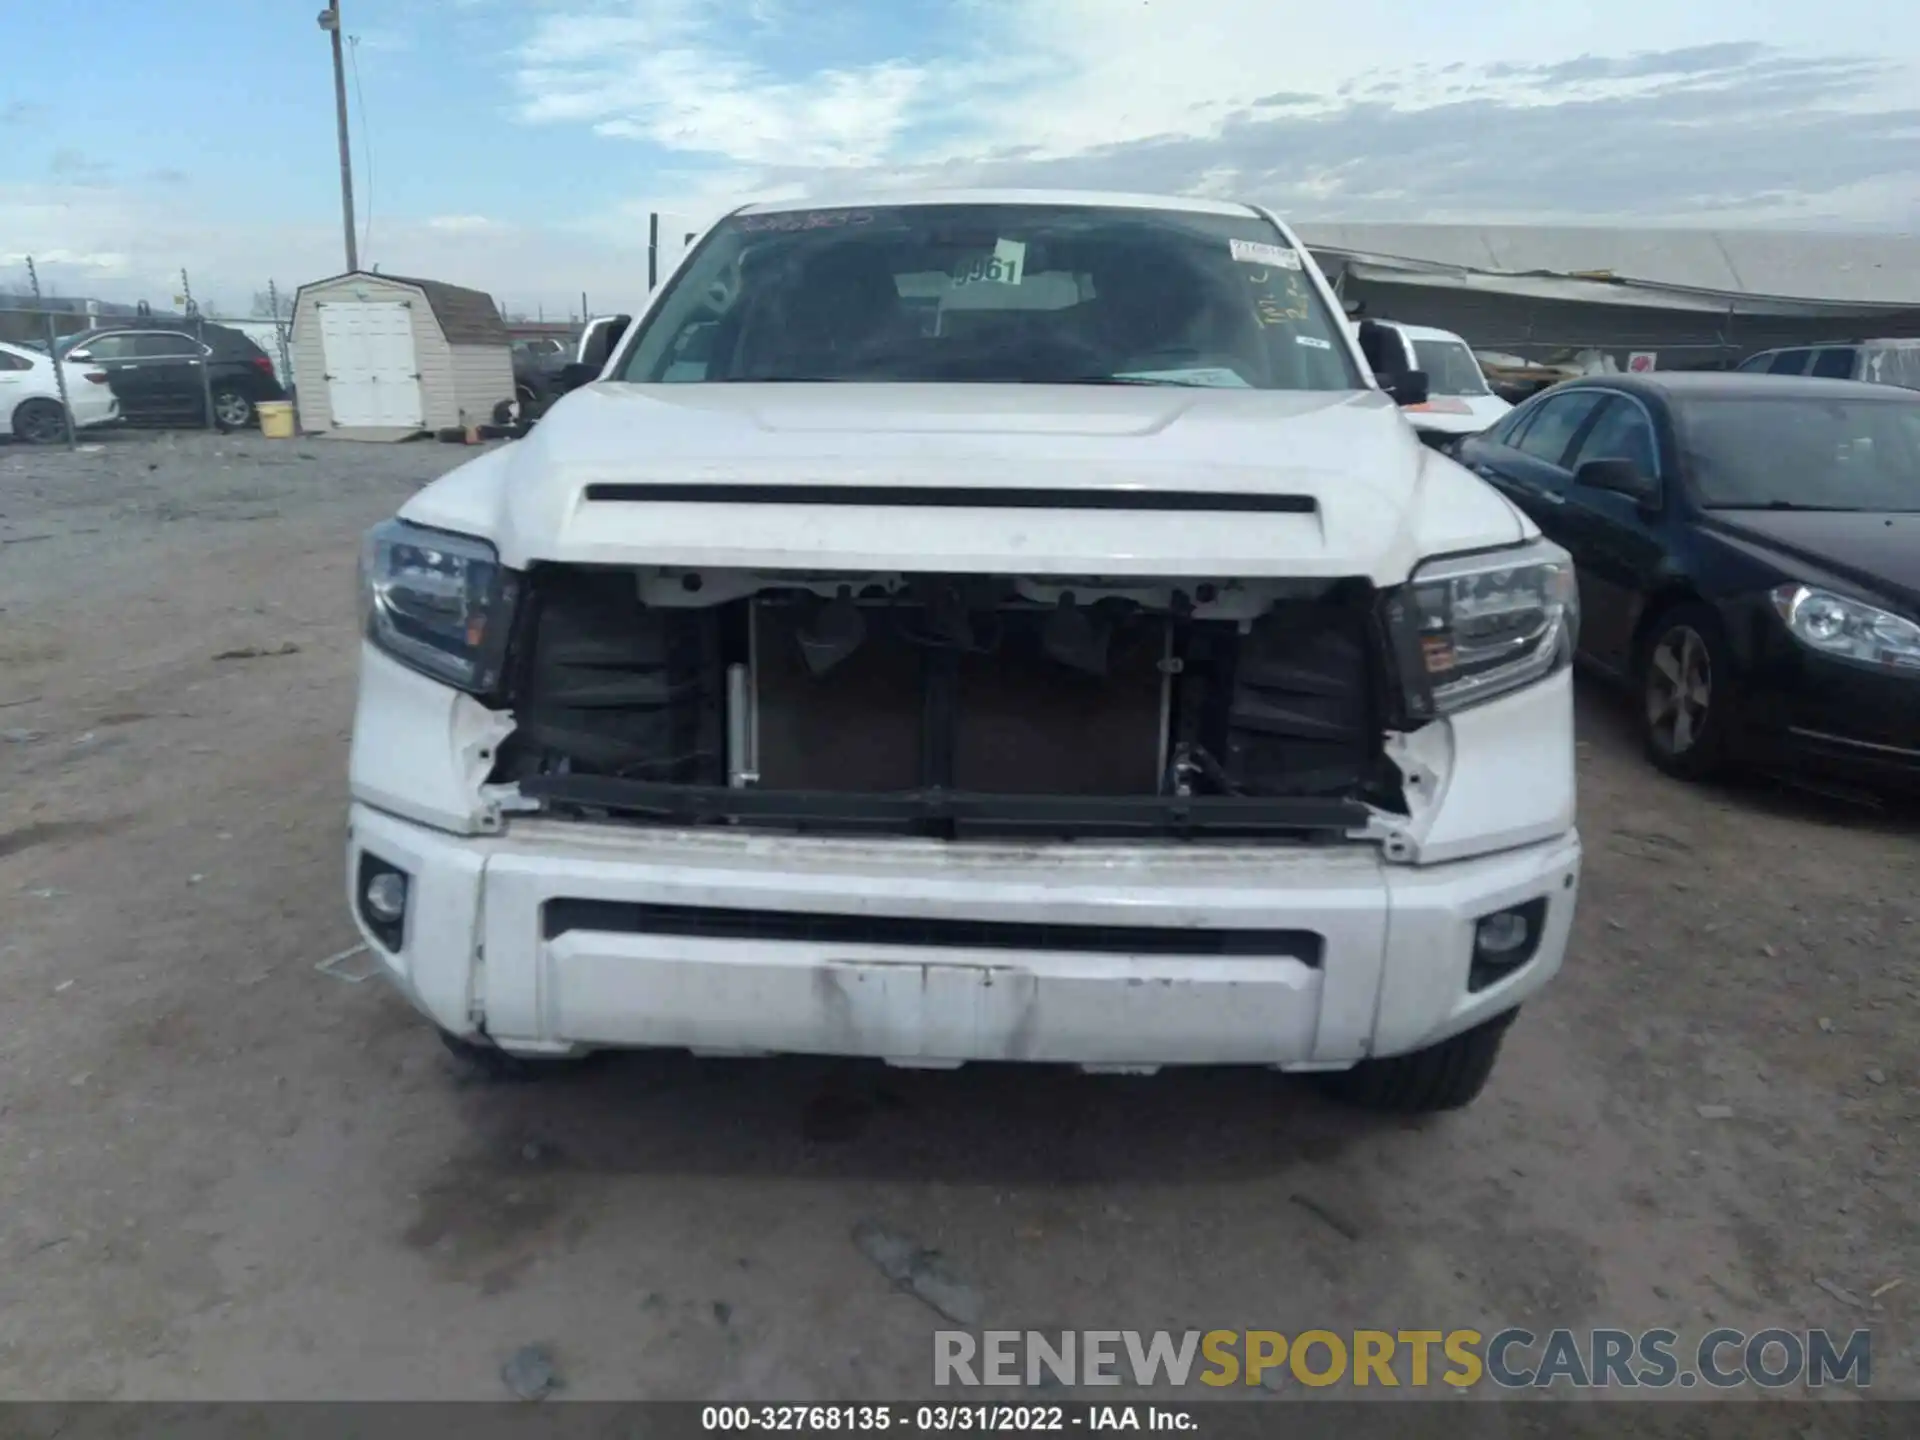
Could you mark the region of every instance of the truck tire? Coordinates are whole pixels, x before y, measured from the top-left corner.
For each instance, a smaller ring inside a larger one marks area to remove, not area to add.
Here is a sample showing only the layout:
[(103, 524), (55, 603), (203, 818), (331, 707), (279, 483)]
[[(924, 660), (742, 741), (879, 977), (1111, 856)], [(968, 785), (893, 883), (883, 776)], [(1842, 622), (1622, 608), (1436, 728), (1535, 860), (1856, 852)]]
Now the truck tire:
[(579, 1057), (526, 1057), (513, 1055), (488, 1042), (470, 1040), (440, 1029), (440, 1039), (464, 1073), (474, 1079), (491, 1083), (523, 1083), (576, 1070), (581, 1062)]
[(1399, 1113), (1430, 1113), (1462, 1108), (1478, 1097), (1490, 1076), (1517, 1008), (1429, 1047), (1400, 1056), (1362, 1061), (1350, 1070), (1323, 1076), (1324, 1088), (1336, 1099), (1362, 1108)]

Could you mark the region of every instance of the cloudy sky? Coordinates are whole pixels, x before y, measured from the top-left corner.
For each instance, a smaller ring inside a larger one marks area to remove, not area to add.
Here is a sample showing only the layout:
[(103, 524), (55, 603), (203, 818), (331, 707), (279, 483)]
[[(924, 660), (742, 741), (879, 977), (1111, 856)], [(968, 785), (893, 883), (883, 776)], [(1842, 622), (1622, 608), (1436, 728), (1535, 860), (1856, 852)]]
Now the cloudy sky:
[[(1297, 220), (1452, 220), (1920, 229), (1920, 9), (1878, 0), (1620, 0), (1599, 7), (1524, 0), (1345, 0), (1318, 6), (1231, 0), (345, 0), (363, 263), (477, 284), (519, 310), (616, 309), (642, 290), (648, 211), (703, 221), (745, 198), (816, 196), (924, 184), (1007, 184), (1159, 190), (1260, 199)], [(197, 293), (239, 310), (272, 279), (284, 288), (343, 268), (330, 64), (316, 0), (102, 0), (56, 5), (0, 0), (0, 286), (22, 282), (28, 252), (61, 293), (168, 301), (185, 266)]]

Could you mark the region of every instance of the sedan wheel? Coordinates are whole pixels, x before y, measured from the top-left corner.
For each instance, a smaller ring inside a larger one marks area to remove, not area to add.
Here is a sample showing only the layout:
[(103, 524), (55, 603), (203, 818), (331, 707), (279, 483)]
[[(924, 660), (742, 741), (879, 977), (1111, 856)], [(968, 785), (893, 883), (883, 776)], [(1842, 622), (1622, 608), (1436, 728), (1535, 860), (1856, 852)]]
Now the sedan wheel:
[(67, 437), (66, 415), (59, 403), (49, 400), (35, 399), (27, 401), (18, 407), (13, 415), (12, 426), (15, 436), (24, 442), (32, 444), (57, 444), (65, 441)]
[(1688, 605), (1661, 619), (1642, 662), (1642, 734), (1648, 756), (1659, 769), (1684, 779), (1705, 779), (1722, 767), (1726, 757), (1726, 737), (1736, 704), (1730, 661), (1716, 618), (1706, 606)]
[(1704, 732), (1712, 701), (1712, 671), (1708, 650), (1702, 637), (1690, 627), (1680, 624), (1667, 632), (1652, 653), (1647, 688), (1648, 725), (1656, 743), (1676, 757), (1692, 750)]
[(245, 429), (253, 420), (254, 410), (252, 402), (241, 392), (230, 390), (216, 391), (213, 397), (213, 406), (215, 418), (220, 425), (229, 429)]

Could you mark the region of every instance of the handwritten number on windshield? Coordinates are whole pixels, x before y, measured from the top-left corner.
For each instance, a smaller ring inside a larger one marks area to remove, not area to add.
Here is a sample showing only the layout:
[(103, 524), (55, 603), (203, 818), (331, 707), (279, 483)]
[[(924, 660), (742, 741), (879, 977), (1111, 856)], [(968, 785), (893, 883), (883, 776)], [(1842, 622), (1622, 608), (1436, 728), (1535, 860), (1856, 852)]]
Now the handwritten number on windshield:
[(1284, 298), (1273, 293), (1274, 273), (1265, 268), (1250, 270), (1247, 277), (1256, 290), (1255, 305), (1256, 318), (1263, 327), (1279, 326), (1308, 319), (1308, 312), (1304, 296), (1298, 290), (1298, 283), (1292, 273), (1288, 272), (1279, 277), (1285, 284), (1288, 293)]

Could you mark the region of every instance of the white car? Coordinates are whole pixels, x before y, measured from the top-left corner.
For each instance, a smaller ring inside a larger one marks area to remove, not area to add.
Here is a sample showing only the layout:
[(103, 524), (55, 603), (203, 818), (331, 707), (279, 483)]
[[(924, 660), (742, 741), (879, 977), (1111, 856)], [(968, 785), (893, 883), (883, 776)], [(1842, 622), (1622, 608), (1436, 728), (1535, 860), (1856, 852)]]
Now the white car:
[[(28, 443), (59, 443), (67, 438), (66, 420), (54, 367), (56, 362), (43, 351), (0, 342), (0, 417), (15, 438)], [(117, 420), (120, 410), (104, 371), (78, 363), (64, 363), (69, 405), (76, 430)]]
[(613, 1046), (863, 1056), (917, 1068), (1018, 1060), (1120, 1070), (1223, 1063), (1317, 1072), (1348, 1099), (1393, 1109), (1449, 1109), (1479, 1093), (1516, 1009), (1562, 965), (1579, 877), (1570, 670), (1578, 614), (1570, 560), (1498, 493), (1418, 440), (1368, 372), (1323, 277), (1289, 228), (1257, 207), (1190, 200), (1012, 191), (734, 212), (638, 313), (598, 380), (561, 398), (529, 438), (461, 465), (368, 534), (362, 563), (365, 628), (352, 750), (348, 904), (375, 957), (458, 1053), (502, 1071)]
[(1399, 351), (1394, 368), (1420, 371), (1428, 377), (1429, 399), (1404, 408), (1408, 419), (1431, 444), (1486, 431), (1513, 407), (1493, 392), (1471, 348), (1460, 335), (1440, 329), (1383, 320), (1372, 322)]

